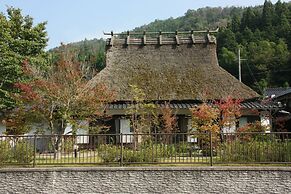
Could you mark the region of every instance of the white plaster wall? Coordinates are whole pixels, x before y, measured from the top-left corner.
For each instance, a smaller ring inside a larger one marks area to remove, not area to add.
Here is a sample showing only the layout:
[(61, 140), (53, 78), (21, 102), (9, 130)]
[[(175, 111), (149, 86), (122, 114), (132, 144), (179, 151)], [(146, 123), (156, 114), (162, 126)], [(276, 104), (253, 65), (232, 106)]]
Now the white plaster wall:
[[(77, 135), (81, 135), (82, 136), (77, 136), (77, 142), (78, 144), (89, 143), (89, 139), (88, 132), (89, 123), (86, 121), (81, 121), (79, 122), (80, 128), (77, 129), (76, 132)], [(67, 124), (67, 128), (66, 126), (64, 134), (67, 135), (67, 134), (71, 135), (72, 133), (72, 126), (71, 124)]]
[(271, 130), (272, 123), (270, 114), (268, 111), (264, 111), (260, 113), (260, 117), (261, 125), (266, 127), (267, 131), (266, 129), (266, 132), (270, 132)]
[(225, 133), (232, 133), (236, 132), (236, 126), (235, 122), (233, 122), (227, 126), (223, 126), (222, 130), (224, 134)]
[(3, 134), (6, 130), (6, 126), (2, 123), (0, 121), (0, 135), (4, 135)]

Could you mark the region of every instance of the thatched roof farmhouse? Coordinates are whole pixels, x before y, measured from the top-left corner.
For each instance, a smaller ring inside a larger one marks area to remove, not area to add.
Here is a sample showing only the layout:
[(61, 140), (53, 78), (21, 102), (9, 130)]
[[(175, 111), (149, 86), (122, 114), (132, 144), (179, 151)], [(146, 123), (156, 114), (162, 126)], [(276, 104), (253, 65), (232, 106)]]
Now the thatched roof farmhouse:
[(259, 96), (253, 90), (239, 81), (225, 70), (219, 66), (216, 51), (216, 42), (215, 37), (208, 34), (201, 36), (195, 36), (192, 33), (179, 35), (158, 35), (154, 38), (146, 37), (146, 42), (143, 37), (130, 37), (134, 35), (122, 37), (112, 37), (107, 40), (106, 57), (106, 68), (92, 81), (92, 85), (96, 82), (105, 82), (108, 88), (115, 91), (116, 96), (116, 100), (127, 101), (132, 99), (132, 94), (130, 85), (135, 85), (144, 91), (148, 100), (177, 100), (210, 99), (221, 99), (230, 96), (239, 99), (247, 99)]
[[(112, 115), (112, 120), (111, 124), (113, 131), (125, 133), (130, 133), (130, 122), (126, 111), (132, 102), (133, 98), (132, 85), (142, 90), (145, 94), (145, 100), (150, 101), (162, 106), (164, 101), (170, 101), (171, 108), (175, 109), (178, 119), (178, 123), (180, 130), (185, 132), (189, 127), (189, 117), (190, 113), (189, 108), (194, 107), (200, 100), (215, 100), (224, 99), (229, 96), (240, 100), (253, 99), (259, 96), (255, 91), (239, 81), (225, 70), (219, 66), (216, 51), (216, 39), (209, 31), (201, 32), (179, 32), (136, 33), (118, 34), (108, 33), (112, 36), (106, 40), (106, 68), (101, 71), (96, 77), (91, 80), (89, 86), (102, 83), (115, 93), (115, 102), (110, 105), (108, 109), (108, 114)], [(256, 102), (248, 102), (242, 104), (243, 108), (264, 110), (268, 108)], [(248, 118), (243, 118), (242, 124), (249, 122)], [(259, 120), (259, 117), (254, 118)]]

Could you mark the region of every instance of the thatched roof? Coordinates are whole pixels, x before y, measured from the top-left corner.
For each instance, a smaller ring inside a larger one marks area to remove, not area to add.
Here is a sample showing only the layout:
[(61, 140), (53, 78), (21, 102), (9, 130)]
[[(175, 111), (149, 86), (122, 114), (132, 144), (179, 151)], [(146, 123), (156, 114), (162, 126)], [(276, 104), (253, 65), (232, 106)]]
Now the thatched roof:
[(206, 36), (194, 37), (195, 41), (193, 44), (193, 36), (185, 36), (177, 41), (177, 37), (167, 38), (159, 39), (161, 38), (147, 38), (145, 45), (142, 38), (116, 38), (107, 40), (106, 59), (106, 68), (101, 71), (90, 83), (90, 85), (103, 82), (110, 89), (115, 91), (116, 100), (125, 101), (132, 100), (133, 96), (132, 89), (130, 85), (134, 85), (143, 90), (146, 95), (146, 100), (184, 100), (193, 99), (197, 100), (204, 99), (220, 99), (225, 98), (229, 95), (238, 99), (246, 99), (258, 96), (251, 88), (241, 83), (233, 76), (219, 66), (216, 53), (216, 42), (214, 36)]

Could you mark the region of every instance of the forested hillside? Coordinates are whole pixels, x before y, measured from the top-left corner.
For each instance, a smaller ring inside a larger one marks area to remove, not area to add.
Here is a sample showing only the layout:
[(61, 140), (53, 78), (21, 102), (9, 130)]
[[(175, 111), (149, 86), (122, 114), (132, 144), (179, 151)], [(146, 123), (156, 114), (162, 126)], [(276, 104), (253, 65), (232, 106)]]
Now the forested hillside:
[[(207, 7), (196, 10), (188, 10), (185, 15), (177, 18), (171, 18), (164, 20), (156, 20), (150, 24), (135, 28), (133, 31), (176, 31), (174, 30), (182, 31), (208, 29), (213, 29), (220, 27), (219, 33), (217, 34), (218, 46), (217, 51), (220, 65), (233, 75), (238, 77), (238, 47), (241, 51), (241, 56), (244, 60), (242, 62), (242, 81), (256, 90), (261, 93), (266, 87), (287, 86), (291, 83), (291, 62), (290, 58), (291, 44), (291, 3), (283, 3), (279, 1), (273, 5), (270, 1), (265, 1), (264, 5), (255, 7), (250, 7), (244, 8), (240, 7), (214, 8)], [(88, 78), (90, 78), (95, 70), (99, 71), (105, 66), (104, 59), (104, 50), (105, 42), (101, 38), (100, 40), (94, 39), (71, 44), (54, 49), (52, 52), (55, 57), (58, 52), (69, 51), (73, 56), (74, 60), (79, 61), (83, 68), (89, 73)]]
[(86, 40), (74, 43), (66, 44), (68, 45), (61, 44), (61, 46), (53, 49), (48, 52), (50, 53), (52, 60), (52, 62), (58, 61), (60, 54), (64, 54), (70, 58), (75, 62), (80, 64), (80, 65), (87, 77), (89, 79), (93, 77), (95, 73), (101, 70), (105, 67), (105, 40), (101, 39), (96, 39), (90, 40), (84, 39)]
[(291, 44), (291, 27), (290, 23), (291, 19), (291, 3), (282, 3), (279, 1), (274, 5), (270, 2), (266, 1), (263, 7), (249, 8), (245, 9), (242, 15), (237, 14), (233, 15), (231, 21), (227, 27), (228, 28), (222, 28), (218, 36), (218, 54), (220, 65), (235, 76), (238, 74), (237, 57), (236, 57), (238, 48), (241, 48), (242, 57), (246, 60), (242, 62), (242, 78), (243, 82), (261, 92), (267, 87), (282, 86), (288, 86), (291, 82), (291, 62), (290, 58)]

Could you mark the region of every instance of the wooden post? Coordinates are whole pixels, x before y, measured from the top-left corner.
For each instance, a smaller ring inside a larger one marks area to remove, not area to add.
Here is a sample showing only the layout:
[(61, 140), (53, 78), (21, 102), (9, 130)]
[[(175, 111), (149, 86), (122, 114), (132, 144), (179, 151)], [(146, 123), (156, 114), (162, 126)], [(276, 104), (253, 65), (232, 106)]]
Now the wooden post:
[(210, 36), (209, 32), (210, 34), (209, 28), (206, 33), (206, 42), (209, 43), (210, 43), (211, 39)]
[(127, 47), (130, 43), (130, 33), (131, 32), (127, 31), (127, 36), (126, 43)]
[(191, 36), (192, 44), (196, 44), (195, 43), (194, 30), (191, 30)]
[(113, 44), (114, 34), (112, 30), (111, 32), (111, 37), (109, 45), (112, 46), (113, 46)]
[(146, 31), (144, 31), (143, 34), (143, 45), (146, 45)]
[(162, 31), (159, 31), (159, 45), (162, 45)]
[(175, 34), (176, 44), (179, 45), (180, 44), (178, 36), (178, 31), (176, 31)]

